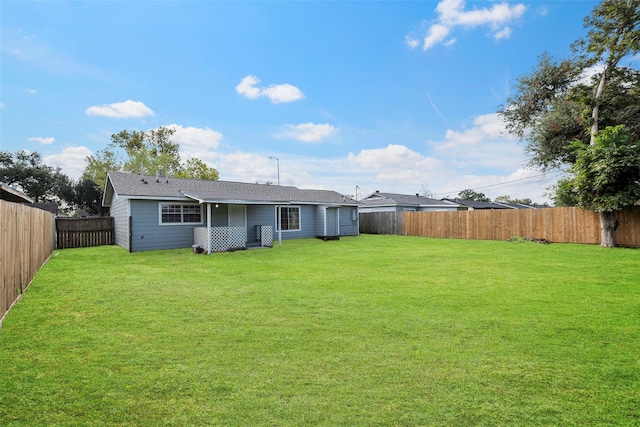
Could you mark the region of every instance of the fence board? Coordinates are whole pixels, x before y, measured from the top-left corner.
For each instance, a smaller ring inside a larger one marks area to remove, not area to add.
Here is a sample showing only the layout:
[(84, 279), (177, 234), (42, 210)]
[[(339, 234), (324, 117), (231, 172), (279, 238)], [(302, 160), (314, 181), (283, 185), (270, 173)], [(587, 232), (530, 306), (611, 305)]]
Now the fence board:
[(54, 236), (55, 222), (54, 215), (49, 212), (21, 204), (0, 200), (0, 324), (6, 313), (27, 288), (38, 270), (46, 261), (51, 253), (55, 248), (55, 240)]
[(360, 232), (371, 234), (402, 234), (403, 230), (403, 219), (402, 212), (376, 212), (374, 213), (360, 214)]
[(57, 238), (58, 248), (62, 249), (67, 248), (88, 247), (114, 244), (114, 217), (97, 217), (95, 218), (56, 218)]
[[(600, 227), (599, 214), (574, 207), (560, 208), (493, 210), (454, 211), (450, 212), (402, 212), (366, 213), (360, 214), (360, 232), (375, 234), (401, 234), (411, 236), (489, 240), (504, 240), (517, 236), (526, 238), (545, 239), (550, 242), (567, 243), (600, 244)], [(618, 222), (617, 239), (619, 246), (640, 247), (640, 206), (620, 212), (616, 215)]]

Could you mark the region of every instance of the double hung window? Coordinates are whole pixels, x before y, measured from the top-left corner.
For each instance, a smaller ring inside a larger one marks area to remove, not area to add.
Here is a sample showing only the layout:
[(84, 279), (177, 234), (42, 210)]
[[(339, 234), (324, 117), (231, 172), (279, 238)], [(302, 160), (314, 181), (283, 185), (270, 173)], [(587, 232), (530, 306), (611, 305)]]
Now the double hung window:
[(198, 224), (202, 223), (202, 210), (200, 205), (190, 204), (176, 204), (162, 203), (160, 206), (160, 224)]
[(279, 224), (279, 230), (286, 231), (300, 231), (300, 207), (293, 206), (284, 207), (280, 207)]

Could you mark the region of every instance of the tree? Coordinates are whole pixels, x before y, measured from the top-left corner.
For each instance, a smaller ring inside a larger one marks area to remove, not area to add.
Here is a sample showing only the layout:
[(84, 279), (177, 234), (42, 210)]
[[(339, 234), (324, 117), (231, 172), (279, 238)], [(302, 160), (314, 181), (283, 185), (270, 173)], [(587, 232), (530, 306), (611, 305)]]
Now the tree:
[(107, 209), (102, 207), (102, 192), (93, 181), (80, 179), (73, 187), (73, 202), (79, 210), (80, 209), (86, 210), (90, 215), (99, 215), (101, 216), (106, 213)]
[(0, 181), (17, 188), (39, 203), (54, 202), (58, 203), (63, 202), (71, 203), (70, 196), (72, 192), (72, 181), (62, 172), (60, 167), (55, 168), (43, 164), (41, 155), (36, 152), (19, 151), (15, 153), (0, 151)]
[(140, 174), (145, 173), (154, 174), (158, 170), (176, 177), (218, 180), (219, 176), (218, 171), (214, 168), (208, 167), (202, 160), (195, 158), (190, 159), (185, 162), (181, 160), (179, 152), (179, 144), (170, 140), (176, 129), (160, 127), (146, 132), (124, 130), (116, 134), (111, 134), (111, 141), (106, 148), (87, 158), (87, 165), (82, 176), (83, 180), (93, 181), (98, 189), (103, 190), (106, 182), (106, 175), (108, 171), (122, 171)]
[(603, 241), (602, 245), (608, 247), (616, 246), (615, 235), (616, 222), (615, 212), (636, 204), (640, 201), (640, 140), (633, 140), (623, 124), (615, 127), (608, 127), (599, 132), (593, 145), (585, 146), (579, 143), (574, 144), (577, 159), (571, 170), (573, 177), (569, 182), (570, 193), (574, 196), (578, 206), (609, 216), (604, 226), (614, 228), (602, 234), (602, 239), (607, 238), (612, 240)]
[(179, 169), (175, 176), (179, 178), (193, 178), (207, 180), (218, 180), (219, 176), (218, 172), (215, 168), (211, 168), (206, 165), (203, 161), (197, 158), (191, 158), (182, 164)]
[(573, 192), (572, 185), (573, 185), (571, 177), (565, 177), (560, 179), (556, 184), (548, 188), (552, 192), (548, 194), (553, 201), (555, 207), (567, 207), (578, 206), (578, 202)]
[(422, 185), (419, 194), (424, 197), (429, 198), (433, 198), (433, 193), (430, 189), (428, 185)]
[(483, 202), (490, 202), (490, 199), (483, 193), (479, 192), (475, 192), (475, 191), (471, 189), (467, 189), (462, 191), (458, 194), (458, 198), (462, 200), (469, 200)]
[(533, 205), (533, 203), (531, 199), (530, 198), (518, 199), (511, 198), (511, 197), (507, 195), (502, 195), (504, 196), (499, 196), (494, 199), (495, 202), (502, 203), (520, 204), (529, 205)]
[[(640, 139), (640, 106), (638, 102), (640, 74), (637, 70), (619, 65), (624, 58), (640, 52), (640, 0), (603, 0), (585, 20), (586, 36), (571, 45), (573, 54), (571, 58), (559, 61), (544, 53), (532, 72), (518, 79), (515, 94), (507, 99), (506, 106), (497, 112), (502, 116), (508, 131), (527, 141), (526, 150), (531, 164), (544, 170), (569, 166), (573, 174), (579, 173), (575, 166), (587, 167), (584, 161), (578, 162), (578, 157), (582, 152), (577, 148), (580, 144), (583, 149), (596, 143), (601, 128), (624, 124), (631, 140), (636, 141)], [(602, 242), (603, 246), (615, 241), (615, 212), (598, 211), (600, 215)], [(577, 183), (572, 178), (559, 183), (558, 189), (566, 194), (567, 187)], [(591, 72), (596, 71), (592, 79), (584, 78)]]

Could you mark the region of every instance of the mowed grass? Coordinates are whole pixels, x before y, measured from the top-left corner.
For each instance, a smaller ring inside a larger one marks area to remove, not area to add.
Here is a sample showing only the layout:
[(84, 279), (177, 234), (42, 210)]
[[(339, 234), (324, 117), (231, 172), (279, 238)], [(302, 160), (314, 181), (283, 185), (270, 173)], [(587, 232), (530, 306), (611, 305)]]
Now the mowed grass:
[(273, 249), (202, 255), (184, 249), (130, 254), (116, 246), (55, 251), (22, 299), (9, 313), (0, 332), (0, 426), (132, 425), (217, 426), (544, 426), (640, 425), (640, 250), (604, 249), (596, 246), (429, 239), (412, 237), (364, 235), (325, 242), (315, 239), (287, 241)]

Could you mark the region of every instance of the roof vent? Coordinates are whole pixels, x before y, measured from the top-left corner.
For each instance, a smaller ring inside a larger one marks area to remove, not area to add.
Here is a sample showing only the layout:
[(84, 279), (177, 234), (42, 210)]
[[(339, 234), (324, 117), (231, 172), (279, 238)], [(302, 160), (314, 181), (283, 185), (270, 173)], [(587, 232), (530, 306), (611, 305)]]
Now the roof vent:
[(416, 197), (419, 197), (419, 193), (415, 193)]

